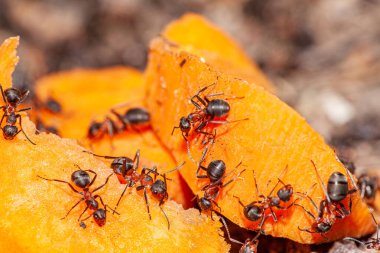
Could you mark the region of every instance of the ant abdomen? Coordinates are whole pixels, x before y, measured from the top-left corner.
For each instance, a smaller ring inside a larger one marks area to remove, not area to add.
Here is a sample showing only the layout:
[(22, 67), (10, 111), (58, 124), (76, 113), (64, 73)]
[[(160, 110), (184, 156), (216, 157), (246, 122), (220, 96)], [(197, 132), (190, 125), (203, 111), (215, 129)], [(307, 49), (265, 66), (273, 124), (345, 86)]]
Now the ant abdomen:
[(149, 112), (144, 109), (140, 108), (134, 108), (127, 110), (127, 111), (124, 116), (124, 120), (130, 124), (135, 125), (140, 125), (145, 124), (150, 122), (150, 116)]
[(346, 197), (348, 193), (348, 184), (347, 177), (343, 174), (339, 172), (334, 172), (329, 178), (327, 186), (327, 193), (331, 200), (335, 202), (339, 202), (346, 198)]
[(77, 170), (72, 173), (71, 178), (72, 182), (77, 186), (83, 189), (89, 185), (91, 181), (89, 174), (85, 171), (81, 170)]
[(209, 102), (206, 108), (208, 114), (213, 118), (218, 118), (227, 116), (230, 110), (230, 106), (229, 103), (224, 100), (220, 99), (214, 99)]

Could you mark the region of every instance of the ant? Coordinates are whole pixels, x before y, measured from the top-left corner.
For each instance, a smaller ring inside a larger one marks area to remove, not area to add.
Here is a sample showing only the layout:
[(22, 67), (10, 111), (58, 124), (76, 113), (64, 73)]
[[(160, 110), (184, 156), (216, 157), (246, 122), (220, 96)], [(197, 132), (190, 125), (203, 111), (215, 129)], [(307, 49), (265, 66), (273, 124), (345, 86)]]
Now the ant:
[[(211, 211), (211, 218), (212, 216), (212, 211), (215, 211), (213, 206), (216, 206), (221, 212), (221, 208), (218, 205), (216, 201), (215, 201), (219, 194), (220, 194), (220, 190), (224, 188), (230, 184), (234, 181), (245, 171), (245, 169), (241, 171), (237, 174), (237, 175), (226, 183), (223, 184), (222, 180), (228, 176), (226, 175), (221, 177), (217, 180), (209, 183), (201, 188), (201, 191), (204, 191), (204, 196), (200, 198), (197, 194), (195, 197), (198, 205), (202, 212), (203, 211)], [(239, 166), (241, 165), (241, 161), (236, 167), (235, 169)]]
[[(358, 189), (349, 170), (345, 167), (346, 172), (349, 177), (351, 182), (354, 187), (353, 189), (349, 189), (348, 185), (348, 181), (346, 176), (340, 172), (335, 172), (331, 174), (328, 180), (327, 189), (325, 186), (319, 174), (315, 163), (311, 159), (311, 163), (312, 163), (323, 190), (326, 198), (320, 202), (320, 207), (318, 208), (314, 201), (308, 196), (306, 196), (310, 201), (319, 214), (316, 216), (299, 204), (294, 204), (303, 208), (309, 216), (313, 218), (314, 222), (310, 229), (303, 229), (298, 227), (299, 230), (310, 233), (318, 233), (326, 239), (328, 239), (323, 235), (331, 229), (337, 218), (342, 219), (350, 215), (351, 211), (352, 203), (351, 195), (359, 190)], [(345, 206), (340, 202), (350, 195), (349, 206), (348, 211)]]
[[(63, 180), (45, 178), (38, 175), (39, 178), (49, 181), (53, 181), (67, 184), (71, 189), (73, 191), (83, 196), (76, 204), (74, 204), (64, 217), (61, 219), (65, 219), (74, 208), (84, 200), (86, 204), (86, 207), (79, 217), (78, 220), (82, 226), (83, 221), (88, 219), (91, 215), (86, 218), (81, 219), (84, 213), (89, 209), (93, 211), (92, 215), (96, 223), (100, 226), (105, 225), (106, 221), (106, 213), (107, 205), (105, 205), (100, 195), (92, 195), (97, 191), (104, 187), (108, 182), (112, 174), (107, 177), (105, 183), (97, 187), (92, 191), (89, 189), (95, 181), (97, 177), (97, 173), (92, 170), (82, 170), (76, 163), (75, 165), (78, 169), (71, 174), (71, 180), (75, 186), (81, 189), (82, 191), (76, 190), (74, 186), (68, 182)], [(101, 203), (104, 208), (99, 208), (99, 202), (96, 200), (99, 199)], [(92, 181), (88, 172), (94, 174)]]
[[(167, 180), (166, 175), (179, 169), (186, 163), (184, 162), (173, 169), (162, 174), (157, 172), (157, 167), (155, 166), (151, 169), (147, 168), (143, 168), (140, 175), (135, 169), (128, 179), (129, 181), (123, 191), (116, 205), (115, 210), (116, 210), (122, 198), (125, 193), (127, 188), (135, 185), (136, 184), (140, 184), (136, 187), (136, 191), (140, 191), (143, 190), (144, 197), (149, 217), (150, 220), (151, 217), (148, 198), (147, 193), (148, 188), (152, 194), (159, 202), (159, 207), (166, 219), (168, 224), (168, 229), (170, 229), (170, 223), (168, 218), (162, 207), (168, 198), (167, 185)], [(157, 176), (161, 176), (165, 180), (156, 179)], [(154, 179), (150, 174), (154, 174)]]
[(358, 179), (358, 180), (357, 184), (360, 191), (361, 197), (368, 204), (373, 204), (373, 203), (375, 199), (378, 188), (377, 176), (371, 176), (366, 174), (362, 174)]
[(83, 152), (85, 152), (93, 155), (94, 156), (103, 158), (108, 159), (113, 159), (113, 160), (110, 166), (113, 170), (113, 171), (116, 175), (121, 185), (122, 184), (126, 184), (128, 180), (130, 183), (131, 181), (130, 177), (136, 172), (139, 166), (140, 152), (140, 150), (137, 150), (133, 159), (123, 156), (115, 157), (117, 156), (108, 156), (98, 155), (93, 153), (89, 151), (84, 150)]
[[(255, 172), (253, 171), (254, 182), (256, 190), (257, 195), (261, 200), (254, 201), (247, 205), (244, 205), (241, 201), (239, 197), (233, 196), (238, 199), (239, 203), (243, 208), (244, 215), (248, 220), (253, 221), (259, 221), (259, 226), (260, 231), (266, 219), (271, 216), (277, 223), (278, 219), (272, 208), (276, 208), (282, 210), (287, 210), (295, 204), (298, 199), (286, 206), (284, 204), (288, 203), (293, 195), (293, 188), (290, 184), (286, 184), (279, 178), (287, 172), (288, 166), (286, 166), (278, 178), (277, 182), (268, 195), (269, 196), (265, 196), (259, 192), (256, 179)], [(279, 184), (283, 185), (277, 192), (276, 196), (271, 196)], [(265, 211), (269, 209), (271, 214), (265, 214)]]
[(33, 100), (34, 105), (38, 108), (47, 110), (49, 112), (53, 114), (57, 114), (62, 112), (62, 107), (61, 105), (58, 101), (51, 97), (48, 97), (48, 98), (45, 102), (40, 100), (40, 99), (35, 96)]
[(139, 132), (138, 128), (143, 128), (150, 124), (150, 116), (149, 112), (142, 108), (129, 108), (124, 115), (119, 114), (113, 109), (111, 109), (111, 113), (112, 113), (117, 117), (118, 121), (116, 121), (107, 116), (105, 120), (101, 122), (96, 121), (92, 121), (88, 129), (87, 136), (88, 138), (93, 140), (100, 139), (106, 134), (111, 138), (112, 143), (112, 137), (116, 134), (126, 131), (129, 127), (138, 132)]
[[(178, 126), (174, 126), (172, 132), (172, 136), (176, 128), (178, 128), (181, 130), (182, 136), (188, 144), (188, 138), (190, 132), (193, 128), (195, 133), (200, 134), (211, 137), (211, 139), (215, 139), (215, 135), (204, 130), (209, 123), (216, 124), (224, 124), (247, 120), (249, 119), (247, 118), (239, 120), (229, 121), (225, 119), (228, 115), (230, 111), (230, 106), (228, 102), (227, 103), (228, 98), (222, 99), (208, 99), (211, 97), (223, 95), (224, 93), (220, 92), (220, 93), (211, 94), (201, 97), (201, 94), (205, 91), (210, 87), (216, 85), (214, 82), (213, 84), (206, 86), (199, 90), (196, 94), (191, 97), (190, 101), (196, 108), (195, 112), (190, 113), (187, 117), (181, 117), (180, 121)], [(243, 97), (232, 97), (238, 99), (245, 98)]]
[(58, 129), (56, 127), (52, 126), (47, 126), (42, 122), (40, 118), (37, 118), (36, 123), (36, 127), (38, 131), (36, 131), (36, 135), (37, 134), (41, 132), (52, 133), (57, 135), (60, 136), (59, 133)]
[(259, 241), (258, 242), (258, 237), (261, 235), (259, 231), (254, 238), (250, 239), (251, 238), (246, 239), (246, 240), (244, 243), (232, 238), (231, 238), (229, 230), (227, 226), (227, 224), (224, 218), (221, 215), (221, 220), (226, 230), (226, 232), (230, 241), (234, 243), (236, 243), (242, 245), (240, 249), (239, 248), (239, 253), (257, 253), (257, 248)]
[(375, 224), (377, 229), (376, 236), (376, 238), (371, 238), (369, 239), (365, 242), (363, 242), (357, 239), (351, 237), (347, 237), (342, 240), (350, 240), (358, 243), (368, 249), (380, 250), (380, 241), (378, 228), (378, 224), (373, 214), (373, 210), (370, 208), (369, 207), (370, 213)]
[[(9, 88), (4, 91), (1, 84), (0, 85), (3, 100), (5, 105), (0, 107), (3, 111), (3, 115), (0, 122), (0, 128), (5, 117), (6, 119), (6, 125), (2, 128), (4, 139), (11, 140), (21, 132), (22, 132), (27, 139), (31, 144), (36, 145), (34, 142), (29, 139), (22, 127), (22, 116), (18, 113), (32, 109), (30, 108), (26, 108), (17, 110), (17, 106), (22, 103), (29, 94), (29, 90), (22, 92), (15, 88)], [(19, 131), (16, 125), (18, 119), (19, 123), (20, 129)]]

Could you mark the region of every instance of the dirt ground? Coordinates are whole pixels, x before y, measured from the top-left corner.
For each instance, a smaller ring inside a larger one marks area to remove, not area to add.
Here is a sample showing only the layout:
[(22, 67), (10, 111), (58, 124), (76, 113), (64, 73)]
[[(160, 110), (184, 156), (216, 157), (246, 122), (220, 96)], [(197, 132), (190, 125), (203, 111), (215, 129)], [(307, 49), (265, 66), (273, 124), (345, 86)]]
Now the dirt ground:
[[(318, 0), (311, 1), (293, 0), (266, 0), (224, 0), (216, 1), (192, 0), (100, 0), (88, 1), (66, 0), (42, 0), (38, 1), (26, 0), (0, 0), (0, 41), (12, 35), (21, 35), (20, 51), (21, 61), (15, 75), (15, 83), (19, 86), (32, 88), (35, 80), (39, 77), (51, 72), (79, 67), (101, 67), (122, 64), (144, 69), (147, 57), (147, 47), (151, 39), (159, 34), (160, 30), (169, 22), (187, 12), (195, 12), (203, 15), (227, 32), (239, 42), (251, 58), (255, 60), (276, 86), (279, 96), (303, 115), (317, 131), (321, 133), (343, 156), (355, 162), (358, 175), (369, 169), (380, 168), (380, 64), (380, 0), (350, 0), (340, 1)], [(338, 244), (332, 248), (330, 252), (360, 252), (351, 244)], [(288, 246), (288, 252), (293, 252), (292, 246)], [(261, 252), (268, 252), (262, 245)], [(326, 247), (318, 250), (322, 252), (327, 251)], [(298, 252), (310, 252), (308, 248)], [(351, 247), (354, 251), (347, 251)], [(294, 247), (302, 249), (299, 245)]]

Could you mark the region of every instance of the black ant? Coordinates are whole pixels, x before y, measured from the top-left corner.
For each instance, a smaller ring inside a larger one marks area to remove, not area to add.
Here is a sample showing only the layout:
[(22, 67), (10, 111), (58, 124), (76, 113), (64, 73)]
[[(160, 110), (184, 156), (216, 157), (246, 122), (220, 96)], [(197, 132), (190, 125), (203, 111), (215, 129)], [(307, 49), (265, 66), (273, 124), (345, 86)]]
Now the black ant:
[[(31, 144), (36, 145), (33, 141), (31, 141), (24, 131), (22, 127), (22, 116), (18, 113), (32, 109), (30, 108), (26, 108), (17, 110), (17, 106), (23, 102), (29, 93), (29, 90), (22, 92), (15, 88), (9, 88), (4, 91), (1, 84), (0, 85), (3, 100), (5, 105), (0, 107), (3, 111), (3, 115), (0, 124), (0, 128), (5, 117), (6, 119), (6, 125), (0, 129), (2, 129), (4, 138), (8, 140), (11, 140), (21, 132), (22, 132), (27, 139)], [(20, 129), (19, 131), (16, 125), (18, 119), (19, 123)]]
[(112, 139), (114, 135), (119, 133), (122, 131), (121, 130), (117, 125), (110, 117), (106, 117), (105, 121), (100, 122), (96, 121), (92, 121), (87, 132), (87, 138), (91, 140), (98, 140), (104, 137), (104, 135), (108, 134), (108, 135), (111, 139), (111, 145), (112, 143)]
[[(256, 190), (257, 197), (261, 199), (254, 201), (247, 205), (245, 205), (241, 202), (240, 198), (235, 196), (238, 200), (240, 204), (243, 208), (244, 215), (248, 220), (253, 221), (259, 221), (259, 229), (261, 229), (266, 219), (271, 216), (275, 222), (279, 221), (273, 209), (274, 208), (282, 210), (286, 210), (293, 206), (297, 200), (294, 201), (285, 207), (285, 204), (288, 203), (293, 195), (293, 188), (290, 184), (286, 184), (279, 178), (287, 172), (288, 166), (286, 166), (277, 179), (277, 182), (267, 196), (260, 194), (257, 184), (256, 177), (254, 171), (253, 172), (254, 182)], [(271, 196), (279, 184), (283, 185), (277, 192), (276, 196)], [(270, 214), (266, 215), (265, 211), (269, 209)]]
[(98, 155), (93, 153), (89, 151), (84, 150), (83, 152), (85, 152), (93, 155), (94, 156), (113, 160), (110, 166), (117, 177), (120, 183), (124, 184), (132, 182), (130, 178), (134, 172), (135, 174), (139, 166), (140, 152), (140, 150), (137, 150), (133, 159), (123, 156), (115, 157), (117, 156), (108, 156)]
[[(219, 96), (225, 94), (221, 92), (213, 94), (205, 95), (202, 99), (201, 95), (205, 90), (212, 86), (216, 84), (216, 82), (199, 90), (195, 95), (191, 97), (190, 101), (196, 108), (195, 112), (190, 113), (187, 117), (181, 117), (180, 121), (178, 126), (174, 126), (172, 132), (172, 136), (176, 128), (178, 128), (181, 130), (182, 136), (188, 144), (188, 137), (191, 130), (193, 129), (196, 134), (202, 134), (211, 138), (211, 140), (215, 139), (215, 134), (210, 133), (204, 130), (209, 123), (216, 124), (224, 124), (236, 122), (244, 120), (248, 120), (248, 118), (242, 119), (240, 120), (228, 121), (225, 119), (228, 115), (230, 111), (230, 105), (226, 100), (229, 98), (223, 99), (209, 99), (210, 97)], [(239, 99), (244, 97), (234, 97), (232, 98)]]
[(119, 120), (122, 125), (122, 131), (124, 131), (128, 129), (128, 127), (130, 127), (136, 131), (136, 127), (144, 127), (150, 124), (150, 113), (146, 110), (143, 108), (131, 108), (126, 111), (124, 115), (122, 115), (118, 113), (113, 109), (111, 109), (111, 111)]
[(244, 243), (232, 238), (231, 237), (227, 224), (224, 218), (221, 215), (221, 220), (226, 230), (226, 232), (230, 241), (234, 243), (242, 245), (240, 249), (239, 248), (239, 253), (257, 253), (257, 249), (258, 243), (259, 243), (258, 238), (261, 234), (259, 231), (254, 238), (250, 239), (248, 237)]
[[(122, 198), (125, 193), (127, 188), (135, 185), (136, 184), (140, 184), (136, 188), (137, 191), (143, 190), (144, 197), (149, 217), (150, 220), (151, 217), (148, 198), (147, 193), (148, 188), (152, 194), (159, 202), (159, 207), (164, 215), (167, 221), (168, 225), (168, 229), (170, 229), (170, 223), (168, 218), (162, 207), (168, 198), (167, 185), (167, 180), (166, 175), (179, 169), (186, 163), (184, 162), (173, 169), (162, 174), (157, 172), (157, 168), (155, 165), (152, 169), (144, 168), (142, 169), (141, 174), (137, 173), (134, 169), (128, 180), (128, 182), (121, 195), (115, 207), (115, 211), (116, 210)], [(157, 176), (161, 176), (165, 180), (156, 179)], [(154, 179), (150, 174), (154, 174)]]
[[(76, 204), (75, 203), (72, 207), (62, 219), (65, 219), (74, 208), (84, 200), (86, 204), (86, 207), (79, 217), (78, 220), (81, 225), (85, 219), (86, 221), (91, 215), (86, 218), (82, 219), (81, 218), (85, 212), (89, 209), (93, 211), (92, 215), (96, 223), (100, 226), (105, 225), (106, 219), (106, 211), (107, 205), (105, 205), (100, 195), (93, 195), (93, 193), (99, 190), (105, 186), (108, 182), (112, 174), (107, 177), (105, 183), (95, 188), (94, 190), (90, 191), (89, 186), (90, 188), (97, 178), (97, 173), (92, 170), (82, 170), (76, 163), (75, 165), (79, 170), (74, 171), (71, 175), (71, 180), (75, 186), (81, 189), (82, 191), (76, 190), (73, 185), (66, 181), (62, 180), (45, 178), (38, 175), (39, 178), (49, 181), (53, 181), (67, 184), (71, 189), (73, 191), (83, 196)], [(97, 200), (98, 198), (104, 208), (99, 208), (99, 204)], [(94, 174), (92, 181), (88, 172)]]
[[(311, 159), (311, 163), (312, 163), (323, 190), (326, 198), (320, 202), (320, 207), (318, 208), (314, 201), (308, 196), (306, 196), (311, 202), (314, 207), (318, 212), (317, 216), (314, 215), (304, 207), (298, 204), (294, 204), (301, 207), (305, 210), (307, 214), (313, 218), (314, 222), (310, 229), (297, 228), (301, 231), (312, 233), (318, 233), (326, 239), (328, 239), (323, 235), (331, 229), (337, 218), (343, 219), (344, 217), (349, 216), (351, 212), (352, 202), (351, 195), (359, 190), (358, 189), (350, 172), (345, 168), (346, 172), (349, 177), (351, 182), (354, 187), (353, 189), (349, 189), (348, 185), (348, 181), (346, 176), (340, 172), (335, 172), (331, 174), (328, 180), (327, 190), (319, 174), (315, 164)], [(345, 199), (350, 194), (349, 207), (348, 211), (341, 201)]]
[[(223, 184), (223, 179), (227, 177), (227, 175), (221, 177), (217, 180), (209, 183), (201, 188), (201, 191), (205, 191), (203, 197), (199, 197), (198, 195), (195, 196), (197, 203), (201, 211), (211, 211), (211, 218), (212, 216), (212, 212), (215, 211), (214, 206), (216, 206), (221, 212), (221, 208), (218, 205), (215, 200), (219, 196), (220, 192), (220, 190), (224, 188), (230, 184), (238, 178), (245, 170), (240, 171), (236, 176), (227, 182)], [(241, 161), (236, 167), (235, 169), (239, 166), (241, 165)]]
[(358, 179), (358, 180), (357, 184), (360, 191), (361, 197), (366, 203), (371, 205), (374, 202), (378, 188), (378, 181), (377, 183), (378, 178), (375, 176), (371, 176), (366, 174), (362, 174)]
[(53, 126), (48, 126), (43, 123), (40, 118), (37, 118), (36, 123), (36, 129), (39, 131), (36, 131), (36, 135), (37, 134), (41, 132), (51, 133), (55, 134), (59, 136), (59, 132), (57, 128)]
[(380, 249), (380, 241), (378, 228), (378, 224), (373, 214), (373, 211), (370, 207), (370, 213), (375, 224), (377, 229), (376, 236), (376, 238), (371, 238), (369, 239), (365, 242), (363, 242), (357, 239), (351, 237), (347, 237), (342, 240), (350, 240), (358, 243), (368, 249), (373, 249), (379, 251)]
[(36, 105), (34, 106), (40, 109), (44, 109), (53, 114), (57, 114), (62, 112), (62, 107), (60, 103), (56, 100), (54, 98), (50, 97), (45, 101), (41, 101), (40, 99), (35, 96), (33, 100), (33, 104)]

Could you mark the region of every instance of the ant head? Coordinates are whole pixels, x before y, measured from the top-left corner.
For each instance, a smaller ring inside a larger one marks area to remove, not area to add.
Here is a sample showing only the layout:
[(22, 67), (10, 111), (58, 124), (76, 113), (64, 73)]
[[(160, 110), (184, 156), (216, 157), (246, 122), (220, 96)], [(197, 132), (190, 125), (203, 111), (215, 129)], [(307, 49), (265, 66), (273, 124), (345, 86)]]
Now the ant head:
[(133, 168), (133, 160), (127, 157), (119, 157), (114, 159), (111, 165), (112, 170), (113, 168), (114, 173), (121, 175), (124, 177), (132, 172)]
[(372, 199), (376, 196), (377, 188), (378, 188), (377, 181), (376, 177), (372, 177), (365, 174), (364, 174), (360, 176), (358, 180), (358, 185), (360, 190), (363, 197), (370, 200), (371, 199)]
[(320, 233), (325, 233), (329, 231), (332, 227), (332, 226), (333, 225), (328, 222), (320, 222), (322, 223), (318, 223), (316, 227), (316, 230)]
[(74, 184), (80, 188), (85, 188), (89, 185), (91, 181), (90, 176), (86, 171), (80, 170), (76, 170), (78, 171), (74, 171), (71, 176), (71, 179)]
[(225, 173), (226, 169), (226, 166), (223, 160), (215, 160), (211, 162), (210, 163), (207, 168), (207, 175), (209, 178), (211, 182), (213, 182), (217, 181), (222, 178)]
[(199, 208), (203, 211), (212, 209), (212, 202), (208, 199), (204, 197), (200, 197), (202, 198), (198, 198), (198, 204)]
[(61, 106), (57, 101), (52, 98), (49, 98), (46, 103), (46, 106), (50, 112), (55, 113), (60, 113), (62, 110)]
[(22, 98), (22, 94), (21, 93), (18, 89), (14, 88), (9, 88), (4, 91), (4, 92), (6, 100), (8, 103), (14, 106), (20, 103)]
[(255, 221), (259, 220), (262, 217), (263, 213), (263, 208), (259, 206), (255, 205), (248, 205), (244, 207), (244, 215), (248, 220)]
[(91, 198), (87, 200), (86, 199), (86, 203), (90, 210), (97, 210), (99, 205), (97, 201), (95, 199)]
[(292, 196), (293, 192), (293, 189), (291, 185), (287, 185), (278, 190), (277, 195), (281, 201), (285, 202), (289, 201)]
[(87, 134), (89, 138), (93, 138), (97, 135), (100, 130), (102, 126), (102, 123), (98, 122), (92, 122), (88, 130), (88, 133)]
[(334, 173), (330, 175), (327, 186), (327, 193), (332, 202), (339, 202), (346, 198), (346, 197), (348, 193), (348, 184), (347, 177), (343, 174), (340, 172), (334, 172)]
[(159, 179), (157, 179), (153, 184), (151, 188), (151, 190), (152, 194), (158, 196), (163, 195), (167, 192), (167, 188), (165, 182)]
[(181, 117), (179, 126), (180, 126), (181, 131), (183, 132), (187, 132), (189, 131), (191, 127), (191, 123), (189, 119), (186, 117)]
[(101, 226), (105, 225), (106, 221), (106, 211), (104, 209), (100, 208), (101, 209), (97, 209), (93, 214), (94, 219), (96, 223), (100, 226)]

